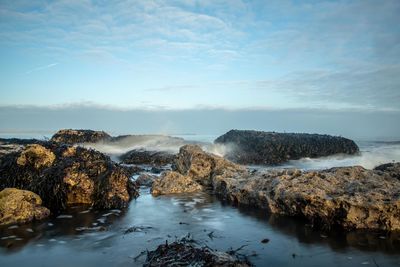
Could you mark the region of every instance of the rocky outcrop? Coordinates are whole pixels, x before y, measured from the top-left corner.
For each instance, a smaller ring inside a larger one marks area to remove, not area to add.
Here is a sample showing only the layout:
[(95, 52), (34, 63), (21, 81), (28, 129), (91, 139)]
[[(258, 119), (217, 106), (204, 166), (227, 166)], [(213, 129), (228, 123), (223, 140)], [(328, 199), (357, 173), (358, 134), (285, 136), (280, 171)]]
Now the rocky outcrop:
[(231, 175), (239, 175), (245, 172), (244, 168), (215, 155), (205, 152), (197, 145), (186, 145), (181, 147), (174, 164), (174, 171), (164, 172), (159, 179), (155, 180), (152, 186), (152, 194), (154, 195), (178, 193), (198, 191), (212, 186), (212, 181), (214, 176), (227, 177)]
[(82, 204), (90, 205), (100, 209), (107, 208), (121, 208), (126, 206), (131, 198), (137, 196), (138, 192), (134, 183), (130, 181), (129, 177), (125, 169), (112, 162), (109, 157), (99, 152), (79, 147), (74, 147), (48, 142), (41, 145), (35, 144), (26, 146), (22, 151), (8, 154), (3, 156), (0, 162), (0, 190), (9, 187), (14, 187), (35, 192), (41, 197), (46, 207), (50, 208), (52, 211), (57, 212), (71, 205)]
[[(314, 225), (326, 228), (338, 226), (348, 229), (374, 229), (387, 231), (394, 230), (400, 230), (400, 182), (393, 173), (384, 171), (368, 170), (358, 166), (337, 168), (321, 171), (310, 171), (290, 170), (270, 171), (232, 178), (217, 177), (213, 180), (214, 192), (222, 198), (236, 204), (254, 206), (278, 214), (303, 217), (307, 219)], [(398, 169), (400, 163), (396, 163)]]
[(224, 144), (229, 148), (225, 157), (234, 162), (242, 164), (249, 164), (270, 165), (279, 164), (291, 160), (299, 159), (305, 157), (309, 157), (313, 158), (332, 155), (341, 153), (346, 154), (354, 154), (359, 152), (359, 148), (352, 140), (341, 137), (327, 135), (296, 133), (283, 133), (241, 130), (232, 130), (214, 140), (215, 144)]
[(252, 266), (250, 262), (244, 257), (239, 258), (235, 253), (235, 251), (223, 252), (217, 251), (207, 247), (199, 247), (194, 245), (193, 242), (184, 241), (180, 240), (181, 241), (176, 241), (170, 244), (166, 243), (158, 246), (156, 250), (148, 252), (147, 255), (146, 261), (143, 266), (148, 267), (175, 266), (206, 266), (245, 267)]
[(173, 163), (175, 158), (175, 155), (165, 151), (150, 151), (142, 149), (136, 149), (128, 152), (120, 156), (120, 159), (122, 163), (127, 164), (145, 165), (158, 166), (156, 167), (162, 166)]
[(102, 141), (107, 141), (111, 140), (112, 137), (110, 135), (103, 131), (84, 130), (62, 129), (53, 135), (50, 141), (58, 143), (67, 144), (91, 143), (94, 143)]
[(325, 228), (329, 228), (338, 226), (347, 229), (374, 229), (387, 231), (400, 230), (400, 182), (399, 178), (400, 163), (386, 164), (378, 167), (373, 170), (368, 170), (359, 166), (335, 168), (321, 171), (303, 171), (295, 169), (277, 170), (267, 170), (259, 172), (249, 171), (240, 166), (214, 155), (204, 152), (198, 146), (188, 145), (181, 148), (175, 163), (176, 172), (165, 173), (153, 186), (153, 191), (156, 195), (163, 194), (184, 192), (191, 181), (210, 189), (223, 200), (239, 205), (256, 207), (267, 210), (272, 213), (307, 218), (313, 225)]
[(40, 197), (36, 194), (32, 192), (13, 188), (6, 188), (0, 192), (0, 225), (17, 224), (26, 223), (31, 221), (44, 219), (50, 215), (50, 211), (46, 208), (42, 206), (42, 201)]
[(181, 193), (189, 193), (196, 192), (202, 190), (202, 186), (194, 181), (191, 177), (185, 176), (177, 172), (171, 171), (167, 171), (162, 174), (160, 178), (155, 180), (152, 184), (151, 192), (153, 196)]

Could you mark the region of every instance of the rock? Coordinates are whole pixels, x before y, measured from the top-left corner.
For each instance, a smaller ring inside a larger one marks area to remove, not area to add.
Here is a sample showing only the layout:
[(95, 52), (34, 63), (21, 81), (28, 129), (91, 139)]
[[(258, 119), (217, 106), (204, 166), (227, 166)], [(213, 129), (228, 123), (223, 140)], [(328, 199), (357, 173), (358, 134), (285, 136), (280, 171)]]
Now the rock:
[(38, 169), (48, 167), (52, 165), (55, 159), (56, 158), (54, 153), (50, 150), (38, 144), (31, 144), (33, 145), (28, 145), (26, 149), (22, 151), (20, 155), (17, 159), (17, 164), (21, 166), (30, 166), (36, 169)]
[(111, 140), (112, 137), (104, 131), (82, 130), (64, 129), (59, 131), (53, 135), (50, 141), (58, 143), (67, 144), (92, 143), (94, 143), (102, 141), (107, 141)]
[(313, 225), (324, 228), (339, 227), (346, 229), (373, 229), (387, 231), (400, 230), (400, 180), (398, 179), (400, 170), (400, 163), (387, 164), (377, 167), (373, 170), (368, 170), (359, 166), (335, 168), (319, 171), (303, 171), (295, 169), (277, 170), (249, 171), (220, 157), (204, 152), (196, 145), (186, 145), (181, 148), (175, 163), (175, 171), (163, 173), (161, 177), (153, 183), (153, 195), (172, 193), (189, 192), (193, 190), (193, 185), (200, 185), (204, 188), (209, 188), (223, 200), (239, 205), (250, 206), (264, 209), (272, 213), (306, 218)]
[(242, 172), (246, 169), (238, 165), (226, 160), (221, 157), (208, 153), (204, 152), (198, 145), (186, 145), (181, 147), (179, 153), (176, 158), (174, 169), (181, 174), (187, 176), (191, 178), (195, 181), (204, 186), (210, 186), (212, 183), (212, 176), (221, 175), (226, 175), (232, 173)]
[(186, 145), (181, 147), (174, 164), (175, 171), (168, 171), (163, 173), (163, 175), (153, 183), (152, 190), (152, 194), (155, 195), (175, 193), (192, 192), (198, 191), (204, 188), (208, 188), (212, 187), (214, 177), (222, 177), (226, 178), (232, 176), (241, 175), (246, 171), (243, 167), (228, 161), (218, 156), (205, 152), (197, 145)]
[(166, 266), (209, 266), (244, 267), (252, 266), (250, 262), (244, 257), (240, 258), (234, 253), (219, 252), (208, 247), (197, 247), (189, 242), (180, 240), (182, 241), (176, 241), (170, 244), (166, 243), (158, 246), (156, 250), (148, 252), (146, 260), (143, 266), (147, 267)]
[(158, 176), (147, 173), (143, 173), (139, 175), (139, 176), (136, 180), (136, 184), (140, 186), (144, 186), (151, 187), (154, 181), (154, 180), (158, 178)]
[[(217, 177), (214, 181), (214, 192), (224, 199), (237, 204), (253, 206), (267, 210), (272, 213), (302, 217), (308, 219), (313, 225), (328, 229), (337, 226), (347, 229), (373, 229), (387, 231), (400, 230), (400, 181), (396, 178), (399, 174), (388, 171), (367, 170), (359, 166), (343, 167), (320, 171), (309, 171), (291, 170), (269, 171), (232, 178)], [(396, 163), (396, 170), (400, 165), (400, 163)]]
[(388, 174), (389, 175), (396, 178), (400, 180), (400, 164), (396, 163), (388, 163), (375, 167), (375, 169), (373, 170), (381, 171)]
[(50, 211), (46, 208), (42, 206), (42, 201), (40, 197), (36, 194), (32, 192), (13, 188), (6, 188), (0, 192), (0, 225), (17, 224), (26, 223), (31, 221), (44, 219), (50, 215)]
[(291, 160), (299, 159), (305, 157), (309, 157), (313, 158), (318, 157), (327, 156), (340, 153), (347, 154), (355, 154), (359, 152), (359, 148), (354, 141), (341, 137), (327, 135), (296, 133), (283, 133), (241, 130), (232, 130), (214, 140), (215, 144), (224, 144), (228, 146), (226, 158), (240, 164), (251, 164), (270, 165), (279, 164)]
[(155, 166), (162, 166), (173, 163), (175, 156), (175, 155), (165, 151), (149, 151), (142, 149), (136, 149), (128, 152), (120, 156), (120, 159), (122, 163), (127, 164), (141, 164)]
[(107, 208), (119, 208), (126, 207), (130, 199), (137, 196), (138, 192), (135, 184), (129, 180), (129, 176), (125, 169), (112, 162), (109, 157), (99, 152), (81, 147), (74, 147), (48, 142), (41, 145), (29, 145), (21, 152), (11, 153), (3, 156), (0, 162), (0, 190), (9, 187), (14, 187), (31, 191), (39, 195), (42, 199), (45, 206), (49, 208), (56, 213), (70, 205), (83, 204), (90, 205), (100, 209)]
[(202, 190), (202, 186), (195, 182), (191, 177), (185, 176), (173, 171), (165, 171), (161, 176), (161, 177), (155, 180), (152, 185), (151, 192), (154, 196), (169, 194), (184, 193), (190, 193)]

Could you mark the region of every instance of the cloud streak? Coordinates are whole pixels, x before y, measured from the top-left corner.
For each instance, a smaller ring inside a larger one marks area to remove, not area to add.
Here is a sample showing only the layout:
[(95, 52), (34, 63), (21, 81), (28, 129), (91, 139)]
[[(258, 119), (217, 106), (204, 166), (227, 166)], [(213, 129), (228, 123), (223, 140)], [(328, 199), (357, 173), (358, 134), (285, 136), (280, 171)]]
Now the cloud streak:
[(52, 68), (60, 64), (58, 62), (54, 62), (56, 63), (53, 63), (46, 65), (31, 69), (25, 72), (25, 74), (29, 75), (30, 74), (35, 72), (42, 71), (47, 69)]

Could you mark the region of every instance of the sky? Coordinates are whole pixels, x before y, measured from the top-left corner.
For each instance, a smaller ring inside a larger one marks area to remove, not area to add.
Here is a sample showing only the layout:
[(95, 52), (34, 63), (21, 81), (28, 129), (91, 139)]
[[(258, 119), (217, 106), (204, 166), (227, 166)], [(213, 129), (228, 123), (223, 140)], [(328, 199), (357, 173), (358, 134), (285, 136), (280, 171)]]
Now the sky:
[(183, 0), (90, 1), (86, 0), (45, 1), (18, 0), (11, 1), (0, 0), (0, 107), (12, 110), (24, 108), (73, 109), (78, 107), (119, 111), (140, 110), (160, 111), (181, 110), (262, 111), (291, 110), (295, 115), (297, 110), (315, 110), (325, 112), (377, 114), (400, 115), (400, 4), (399, 0), (305, 1)]

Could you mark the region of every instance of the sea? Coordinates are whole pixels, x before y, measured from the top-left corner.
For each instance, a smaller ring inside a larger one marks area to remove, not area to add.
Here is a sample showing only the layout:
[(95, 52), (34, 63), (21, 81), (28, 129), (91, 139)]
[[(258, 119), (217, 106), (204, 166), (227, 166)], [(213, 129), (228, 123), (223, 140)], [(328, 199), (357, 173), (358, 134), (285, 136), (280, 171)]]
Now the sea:
[[(144, 263), (147, 251), (154, 250), (159, 244), (175, 241), (189, 234), (200, 245), (223, 251), (239, 249), (238, 253), (246, 255), (255, 266), (382, 266), (400, 266), (400, 233), (367, 231), (352, 231), (348, 232), (337, 230), (325, 231), (313, 228), (305, 221), (301, 219), (269, 214), (265, 211), (248, 208), (238, 207), (223, 203), (211, 195), (204, 193), (152, 197), (148, 188), (143, 187), (138, 198), (132, 201), (127, 209), (96, 211), (86, 207), (72, 207), (61, 214), (42, 221), (19, 226), (15, 225), (0, 228), (0, 266), (140, 266)], [(321, 169), (343, 166), (359, 165), (369, 169), (384, 163), (400, 161), (400, 142), (391, 142), (376, 140), (356, 141), (360, 148), (360, 154), (352, 156), (344, 155), (336, 155), (317, 159), (307, 158), (292, 161), (272, 168), (298, 168), (306, 170)], [(156, 136), (140, 143), (133, 140), (131, 144), (94, 144), (89, 147), (108, 154), (116, 160), (121, 153), (137, 148), (177, 151), (182, 143), (191, 142), (201, 144), (207, 151), (223, 154), (223, 149), (212, 144), (217, 135), (175, 134), (180, 140), (171, 142)], [(50, 137), (52, 133), (1, 133), (0, 137), (37, 138), (45, 139)], [(264, 239), (269, 239), (267, 243), (260, 242)], [(265, 168), (261, 166), (252, 167)]]

